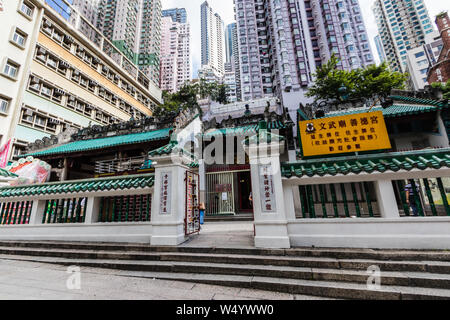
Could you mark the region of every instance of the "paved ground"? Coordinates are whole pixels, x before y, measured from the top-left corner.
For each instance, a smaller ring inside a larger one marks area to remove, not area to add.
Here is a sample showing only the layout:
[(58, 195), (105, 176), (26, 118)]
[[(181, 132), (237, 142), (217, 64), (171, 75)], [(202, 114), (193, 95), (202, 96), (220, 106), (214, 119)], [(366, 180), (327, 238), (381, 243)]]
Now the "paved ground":
[(150, 300), (261, 300), (265, 299), (270, 300), (315, 299), (307, 296), (296, 296), (288, 294), (255, 290), (171, 281), (137, 278), (125, 275), (130, 271), (123, 272), (116, 270), (81, 268), (81, 290), (69, 290), (66, 283), (71, 274), (67, 273), (67, 267), (39, 263), (8, 260), (0, 260), (0, 300), (6, 299), (17, 300), (51, 299), (64, 300), (92, 300), (96, 299), (103, 300), (139, 300), (143, 299)]
[(241, 222), (206, 222), (202, 227), (200, 234), (192, 237), (190, 241), (186, 242), (183, 246), (198, 247), (232, 247), (236, 248), (243, 247), (253, 247), (254, 243), (253, 234), (254, 236), (253, 222)]

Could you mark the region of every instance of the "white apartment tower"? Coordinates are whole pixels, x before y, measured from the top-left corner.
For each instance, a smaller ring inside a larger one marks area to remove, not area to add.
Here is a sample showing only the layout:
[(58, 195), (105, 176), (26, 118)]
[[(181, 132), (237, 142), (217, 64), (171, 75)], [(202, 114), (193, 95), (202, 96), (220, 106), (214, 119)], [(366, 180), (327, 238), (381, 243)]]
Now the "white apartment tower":
[(407, 52), (425, 44), (425, 36), (433, 32), (432, 24), (426, 7), (423, 0), (410, 0), (406, 1), (390, 0), (376, 0), (373, 8), (380, 36), (388, 62), (392, 70), (397, 71), (405, 72), (407, 68)]
[(173, 19), (171, 15), (163, 16), (162, 21), (161, 59), (161, 67), (160, 86), (162, 90), (173, 92), (177, 91), (187, 82), (191, 80), (190, 49), (190, 25), (187, 23), (181, 23)]
[(224, 23), (220, 16), (214, 12), (206, 0), (201, 6), (201, 59), (202, 69), (209, 70), (208, 72), (213, 74), (218, 79), (222, 79), (225, 72), (224, 68), (225, 58), (225, 42)]

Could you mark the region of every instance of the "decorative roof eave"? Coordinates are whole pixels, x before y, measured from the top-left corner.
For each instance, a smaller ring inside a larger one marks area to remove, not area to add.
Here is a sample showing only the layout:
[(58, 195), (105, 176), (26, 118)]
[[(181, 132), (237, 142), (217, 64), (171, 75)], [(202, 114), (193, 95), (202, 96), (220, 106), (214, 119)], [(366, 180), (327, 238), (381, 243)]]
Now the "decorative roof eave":
[(74, 141), (69, 143), (45, 150), (31, 153), (19, 157), (25, 157), (29, 156), (40, 157), (56, 156), (81, 153), (88, 151), (93, 151), (112, 148), (116, 148), (120, 146), (129, 146), (135, 144), (140, 144), (153, 141), (168, 139), (173, 128), (167, 128), (146, 132), (136, 133), (125, 135), (107, 137), (95, 139)]
[(242, 143), (246, 146), (254, 146), (263, 144), (267, 144), (284, 142), (286, 139), (282, 136), (269, 132), (265, 129), (260, 129), (257, 134), (254, 135), (245, 139)]
[(8, 170), (1, 168), (0, 169), (0, 179), (3, 180), (9, 180), (14, 179), (20, 176), (16, 175), (18, 174), (13, 173)]
[(198, 167), (198, 160), (196, 156), (182, 148), (180, 148), (177, 140), (172, 140), (166, 145), (151, 151), (148, 154), (152, 161), (159, 162), (170, 162), (174, 160), (177, 161), (172, 157), (179, 157), (178, 161), (180, 160), (189, 167), (194, 168)]
[(422, 105), (437, 106), (435, 107), (445, 108), (449, 106), (449, 101), (444, 99), (440, 100), (423, 98), (412, 97), (397, 95), (391, 95), (389, 98), (395, 101), (400, 101), (417, 104)]
[(446, 167), (441, 169), (428, 168), (423, 170), (419, 169), (414, 169), (409, 171), (405, 170), (393, 171), (389, 170), (385, 172), (363, 173), (350, 173), (346, 175), (345, 174), (329, 175), (319, 176), (321, 175), (315, 175), (311, 177), (300, 177), (294, 176), (290, 178), (283, 176), (283, 183), (290, 185), (305, 185), (328, 184), (332, 183), (336, 184), (343, 183), (372, 182), (384, 180), (402, 180), (432, 178), (437, 178), (450, 177), (450, 168)]
[[(439, 109), (438, 107), (429, 105), (404, 105), (396, 104), (384, 110), (382, 107), (375, 107), (370, 111), (382, 111), (385, 118), (397, 118), (405, 116), (417, 115), (422, 114), (434, 112), (438, 111)], [(331, 117), (351, 115), (356, 114), (368, 112), (371, 109), (367, 108), (360, 108), (356, 109), (351, 109), (343, 111), (330, 113), (325, 115), (325, 118)]]
[[(319, 180), (323, 178), (330, 178), (327, 180), (343, 180), (342, 177), (348, 176), (349, 177), (353, 176), (357, 177), (354, 181), (361, 181), (364, 175), (371, 176), (368, 180), (379, 180), (379, 176), (385, 174), (399, 176), (399, 173), (426, 172), (425, 176), (429, 177), (430, 171), (439, 172), (439, 176), (450, 175), (450, 149), (443, 149), (439, 150), (425, 150), (409, 152), (376, 154), (361, 156), (352, 156), (333, 158), (326, 158), (310, 160), (304, 160), (282, 164), (282, 174), (285, 179), (297, 179), (308, 180), (307, 184), (315, 178)], [(349, 180), (349, 178), (345, 178), (344, 180)]]
[[(248, 136), (256, 134), (259, 130), (258, 123), (252, 124), (233, 127), (217, 128), (216, 130), (208, 132), (202, 135), (205, 138), (210, 138), (222, 135), (225, 136)], [(279, 130), (292, 128), (295, 124), (291, 121), (289, 121), (284, 123), (278, 120), (279, 121), (274, 121), (268, 122), (268, 130)]]
[(151, 191), (154, 185), (154, 173), (150, 174), (135, 175), (125, 176), (100, 178), (48, 183), (42, 184), (7, 187), (0, 188), (0, 200), (10, 199), (14, 201), (44, 199), (57, 199), (66, 198), (67, 196), (74, 197), (110, 196), (122, 194), (126, 191), (126, 195), (138, 194)]

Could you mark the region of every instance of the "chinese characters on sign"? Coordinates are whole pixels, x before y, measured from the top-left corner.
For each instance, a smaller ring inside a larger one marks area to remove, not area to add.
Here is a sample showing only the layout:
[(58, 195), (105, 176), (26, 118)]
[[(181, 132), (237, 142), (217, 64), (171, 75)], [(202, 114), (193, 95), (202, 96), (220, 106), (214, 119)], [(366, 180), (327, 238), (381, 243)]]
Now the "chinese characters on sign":
[(199, 177), (197, 174), (190, 172), (186, 172), (186, 226), (186, 236), (200, 231), (200, 224), (199, 199)]
[(165, 214), (170, 214), (171, 210), (171, 180), (172, 173), (170, 172), (162, 172), (161, 175), (161, 184), (160, 205), (160, 214), (164, 215)]
[(259, 167), (260, 173), (259, 171), (260, 183), (260, 188), (261, 204), (262, 212), (276, 212), (276, 203), (274, 187), (273, 180), (272, 170), (270, 165), (262, 165)]
[(330, 154), (335, 154), (350, 153), (373, 150), (390, 149), (391, 145), (383, 115), (381, 111), (357, 114), (345, 116), (316, 119), (315, 120), (301, 121), (299, 125), (301, 136), (301, 143), (304, 156), (312, 156)]

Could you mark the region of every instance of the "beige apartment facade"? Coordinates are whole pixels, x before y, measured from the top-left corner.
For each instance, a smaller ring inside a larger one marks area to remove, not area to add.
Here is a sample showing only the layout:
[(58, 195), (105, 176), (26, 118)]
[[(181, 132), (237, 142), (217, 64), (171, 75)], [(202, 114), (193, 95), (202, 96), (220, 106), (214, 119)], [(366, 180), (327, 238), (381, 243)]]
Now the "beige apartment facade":
[(133, 119), (139, 119), (152, 114), (153, 107), (161, 103), (161, 91), (139, 70), (86, 20), (73, 11), (73, 18), (69, 22), (42, 1), (20, 0), (19, 4), (8, 2), (1, 14), (10, 32), (2, 34), (0, 39), (4, 45), (0, 53), (2, 63), (0, 81), (0, 96), (2, 100), (2, 109), (0, 123), (1, 145), (12, 139), (13, 146), (10, 158), (21, 153), (27, 143), (57, 134), (70, 127), (79, 128), (95, 125), (105, 125)]

